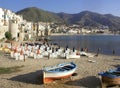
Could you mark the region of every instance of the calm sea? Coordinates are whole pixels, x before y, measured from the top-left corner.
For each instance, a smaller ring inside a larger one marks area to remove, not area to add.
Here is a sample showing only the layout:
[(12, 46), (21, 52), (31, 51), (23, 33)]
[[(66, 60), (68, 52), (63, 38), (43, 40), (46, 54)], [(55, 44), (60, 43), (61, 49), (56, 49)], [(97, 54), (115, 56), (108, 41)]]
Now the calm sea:
[(62, 47), (66, 47), (67, 46), (72, 49), (73, 47), (78, 50), (80, 50), (82, 48), (88, 48), (89, 53), (90, 52), (92, 52), (96, 53), (99, 47), (100, 49), (100, 53), (103, 54), (111, 55), (113, 54), (113, 50), (115, 51), (115, 55), (119, 55), (120, 57), (120, 35), (69, 35), (65, 36), (67, 35), (63, 35), (61, 36), (51, 36), (50, 39), (52, 40), (51, 43), (56, 43)]

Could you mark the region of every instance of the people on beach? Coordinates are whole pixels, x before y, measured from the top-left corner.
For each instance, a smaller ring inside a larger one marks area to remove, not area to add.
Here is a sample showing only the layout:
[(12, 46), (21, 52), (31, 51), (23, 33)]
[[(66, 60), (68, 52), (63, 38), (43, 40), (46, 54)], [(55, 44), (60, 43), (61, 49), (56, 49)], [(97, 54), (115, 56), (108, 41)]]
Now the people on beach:
[(75, 47), (73, 47), (73, 52), (75, 52)]
[(24, 58), (24, 63), (26, 58), (25, 54), (23, 54)]
[(81, 51), (84, 51), (83, 47), (82, 49), (81, 47)]
[(87, 47), (83, 50), (86, 52), (88, 52), (88, 48)]
[(87, 47), (85, 48), (81, 48), (81, 51), (88, 52), (88, 48)]
[(66, 51), (68, 48), (68, 44), (66, 47)]
[(98, 47), (96, 56), (98, 56), (100, 51), (100, 47), (99, 49)]
[(113, 56), (115, 54), (115, 50), (113, 48), (112, 54), (113, 52)]
[(50, 59), (50, 53), (48, 53), (48, 59)]

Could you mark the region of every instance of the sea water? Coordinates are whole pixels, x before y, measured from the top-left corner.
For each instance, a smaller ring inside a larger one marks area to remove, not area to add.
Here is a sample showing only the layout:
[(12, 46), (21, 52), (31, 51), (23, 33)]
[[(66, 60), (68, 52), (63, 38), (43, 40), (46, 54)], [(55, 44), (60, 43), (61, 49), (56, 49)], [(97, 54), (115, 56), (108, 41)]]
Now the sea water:
[(63, 35), (59, 36), (52, 36), (50, 37), (51, 41), (50, 42), (54, 44), (56, 43), (62, 47), (66, 47), (67, 46), (72, 49), (73, 48), (78, 49), (76, 50), (80, 50), (82, 48), (87, 48), (89, 52), (92, 52), (97, 53), (97, 52), (99, 48), (99, 53), (104, 54), (110, 55), (114, 54), (115, 55), (119, 55), (120, 57), (120, 35)]

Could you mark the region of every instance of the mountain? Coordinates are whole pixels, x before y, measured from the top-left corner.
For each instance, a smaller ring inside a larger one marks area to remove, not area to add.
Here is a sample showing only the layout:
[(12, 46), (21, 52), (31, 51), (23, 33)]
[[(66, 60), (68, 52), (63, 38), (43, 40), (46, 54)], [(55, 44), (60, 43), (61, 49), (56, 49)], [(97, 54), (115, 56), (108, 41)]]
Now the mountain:
[[(57, 15), (63, 20), (65, 20), (63, 21), (69, 24), (72, 24), (71, 20), (72, 22), (71, 18), (72, 20), (73, 16), (72, 14), (68, 14), (63, 12), (55, 14)], [(73, 23), (74, 23), (74, 22), (73, 21)]]
[(96, 27), (107, 26), (111, 29), (119, 29), (120, 31), (120, 17), (114, 16), (110, 14), (101, 15), (103, 14), (101, 14), (88, 11), (84, 11), (76, 14), (73, 14), (59, 13), (57, 15), (64, 20), (70, 24), (78, 24), (82, 26)]
[(120, 30), (120, 17), (114, 16), (110, 14), (101, 14), (93, 12), (87, 11), (83, 11), (79, 13), (75, 14), (68, 14), (63, 12), (61, 13), (56, 13), (45, 11), (35, 7), (29, 7), (31, 8), (27, 8), (17, 12), (17, 14), (20, 14), (24, 16), (22, 17), (28, 21), (32, 21), (36, 22), (40, 21), (47, 22), (63, 22), (69, 24), (78, 24), (82, 26), (80, 27), (98, 27), (107, 26), (111, 29), (115, 30), (117, 30), (115, 29)]
[(43, 10), (35, 7), (28, 7), (30, 8), (26, 8), (15, 13), (21, 15), (22, 15), (24, 19), (26, 19), (28, 21), (39, 22), (37, 21), (48, 22), (54, 22), (58, 21), (56, 22), (62, 21), (61, 18), (54, 13), (46, 11)]

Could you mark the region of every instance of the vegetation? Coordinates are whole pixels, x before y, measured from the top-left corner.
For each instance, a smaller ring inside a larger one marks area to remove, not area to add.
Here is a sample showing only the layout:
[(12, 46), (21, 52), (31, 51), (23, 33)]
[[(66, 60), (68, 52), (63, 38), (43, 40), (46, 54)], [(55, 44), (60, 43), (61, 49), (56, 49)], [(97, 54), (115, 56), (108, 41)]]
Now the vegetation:
[(53, 22), (62, 21), (59, 16), (55, 15), (54, 13), (42, 10), (35, 7), (29, 7), (31, 8), (26, 8), (22, 10), (17, 12), (17, 14), (19, 14), (23, 16), (23, 18), (27, 20), (27, 21), (38, 22), (40, 21), (45, 22)]
[(8, 40), (12, 40), (12, 34), (11, 33), (7, 31), (5, 34), (5, 36), (7, 39)]
[(0, 74), (8, 74), (13, 72), (17, 72), (21, 70), (19, 69), (24, 66), (22, 65), (23, 66), (19, 66), (9, 67), (0, 67)]
[(120, 22), (120, 17), (114, 16), (110, 14), (105, 14), (105, 15), (92, 12), (88, 11), (84, 11), (76, 14), (72, 14), (60, 13), (58, 14), (61, 18), (65, 20), (65, 22), (69, 23), (70, 24), (78, 24), (82, 26), (80, 27), (91, 27), (96, 28), (100, 27), (107, 26), (111, 29), (116, 30), (114, 29), (119, 30), (120, 30), (120, 24), (119, 26)]
[(5, 39), (6, 38), (2, 38), (1, 40), (0, 38), (0, 42), (4, 41)]
[(27, 8), (17, 12), (17, 14), (19, 14), (23, 16), (23, 18), (29, 21), (37, 22), (39, 21), (46, 22), (50, 22), (63, 23), (68, 25), (73, 24), (77, 24), (81, 26), (82, 27), (88, 27), (95, 28), (106, 27), (104, 26), (108, 27), (113, 30), (120, 30), (120, 17), (114, 16), (110, 14), (105, 14), (105, 15), (92, 12), (88, 11), (84, 11), (76, 14), (58, 13), (54, 13), (42, 10), (38, 8), (32, 7), (31, 8)]

